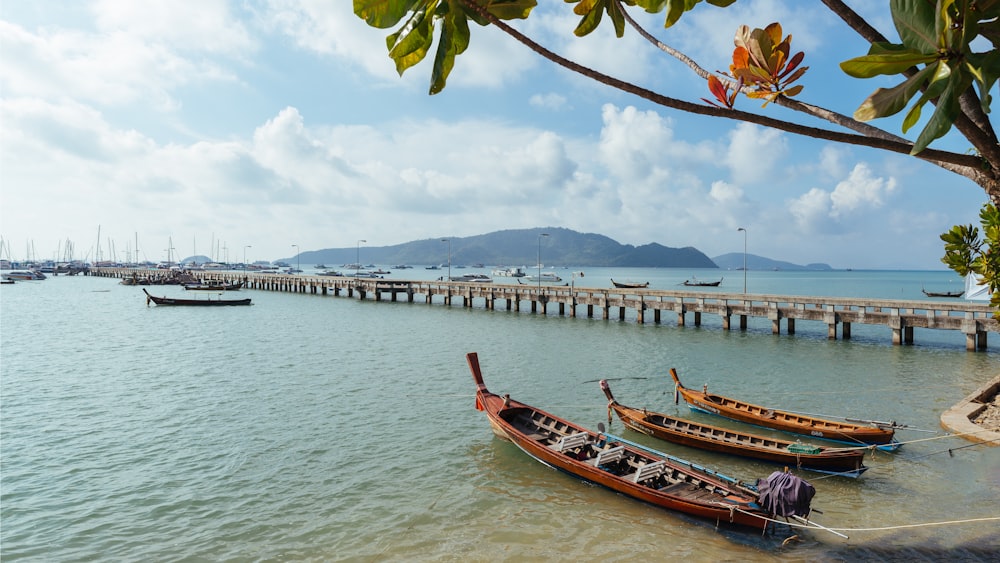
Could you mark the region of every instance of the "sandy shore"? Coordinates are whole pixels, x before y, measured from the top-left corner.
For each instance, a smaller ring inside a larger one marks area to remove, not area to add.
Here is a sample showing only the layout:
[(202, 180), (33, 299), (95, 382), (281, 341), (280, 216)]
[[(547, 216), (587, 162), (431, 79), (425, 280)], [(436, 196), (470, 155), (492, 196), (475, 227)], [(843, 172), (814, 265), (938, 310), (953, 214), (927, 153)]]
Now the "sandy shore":
[(993, 399), (987, 406), (985, 410), (971, 421), (975, 424), (989, 430), (1000, 432), (1000, 395), (995, 395)]

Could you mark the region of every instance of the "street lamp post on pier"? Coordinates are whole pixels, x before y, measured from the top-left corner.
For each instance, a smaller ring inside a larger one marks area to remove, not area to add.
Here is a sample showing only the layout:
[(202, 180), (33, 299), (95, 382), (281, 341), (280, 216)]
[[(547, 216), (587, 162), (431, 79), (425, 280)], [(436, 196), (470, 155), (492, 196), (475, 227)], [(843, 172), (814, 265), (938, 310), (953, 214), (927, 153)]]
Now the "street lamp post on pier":
[(448, 276), (446, 281), (451, 281), (451, 243), (450, 239), (441, 239), (441, 242), (448, 242)]
[(577, 276), (584, 277), (584, 271), (578, 272), (572, 272), (571, 277), (571, 288), (572, 302), (572, 306), (575, 307), (576, 303), (575, 283), (575, 279)]
[(361, 243), (366, 243), (367, 241), (363, 239), (359, 239), (357, 243), (356, 267), (356, 278), (359, 278), (360, 270), (361, 266), (360, 261), (360, 247)]
[(536, 262), (537, 269), (537, 279), (539, 299), (541, 296), (541, 268), (540, 249), (542, 237), (549, 237), (549, 233), (540, 233), (538, 236), (537, 264)]
[(744, 293), (747, 293), (747, 240), (748, 234), (747, 230), (743, 227), (739, 227), (737, 232), (742, 231), (744, 234), (744, 251), (743, 255), (744, 287)]

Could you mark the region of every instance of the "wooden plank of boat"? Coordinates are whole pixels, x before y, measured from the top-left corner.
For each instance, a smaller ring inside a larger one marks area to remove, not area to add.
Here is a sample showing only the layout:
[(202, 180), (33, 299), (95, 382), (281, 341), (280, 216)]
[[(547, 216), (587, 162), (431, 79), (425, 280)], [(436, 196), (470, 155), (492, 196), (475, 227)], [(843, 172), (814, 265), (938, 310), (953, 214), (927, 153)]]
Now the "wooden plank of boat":
[(239, 306), (251, 304), (251, 298), (233, 300), (213, 299), (182, 299), (152, 296), (144, 287), (143, 290), (147, 297), (147, 307), (151, 301), (159, 306)]
[(518, 448), (542, 463), (584, 480), (595, 483), (620, 493), (664, 508), (715, 521), (765, 530), (769, 514), (760, 507), (757, 490), (736, 481), (728, 482), (719, 476), (687, 466), (665, 457), (591, 431), (540, 409), (489, 391), (484, 383), (477, 353), (468, 353), (467, 360), (477, 387), (476, 408), (485, 412), (495, 434), (502, 439), (513, 442)]
[(707, 392), (707, 385), (701, 392), (686, 388), (680, 381), (675, 369), (671, 367), (670, 374), (674, 381), (678, 394), (684, 398), (690, 408), (718, 415), (738, 421), (792, 433), (857, 445), (862, 444), (876, 445), (885, 450), (893, 450), (899, 447), (899, 443), (894, 439), (894, 423), (859, 424), (835, 421), (761, 406)]
[(865, 450), (861, 449), (824, 447), (787, 440), (782, 440), (700, 423), (656, 412), (624, 406), (616, 401), (606, 380), (601, 380), (600, 386), (609, 402), (609, 414), (613, 410), (627, 428), (665, 441), (705, 450), (757, 459), (819, 472), (850, 477), (858, 477), (868, 468), (863, 465)]
[(616, 282), (612, 277), (611, 282), (615, 288), (633, 288), (637, 289), (642, 288), (648, 288), (649, 282), (642, 283), (626, 282)]

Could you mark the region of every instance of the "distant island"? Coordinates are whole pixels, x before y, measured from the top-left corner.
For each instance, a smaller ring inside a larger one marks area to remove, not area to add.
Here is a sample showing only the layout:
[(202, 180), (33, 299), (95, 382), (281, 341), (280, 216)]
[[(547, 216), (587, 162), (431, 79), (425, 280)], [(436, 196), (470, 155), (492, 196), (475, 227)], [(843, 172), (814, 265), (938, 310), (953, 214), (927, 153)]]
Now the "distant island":
[[(764, 270), (817, 271), (834, 270), (830, 265), (823, 263), (811, 263), (804, 266), (788, 262), (775, 260), (751, 254), (746, 254), (746, 266), (748, 270)], [(727, 253), (713, 258), (714, 263), (720, 268), (730, 270), (739, 270), (743, 268), (744, 264), (744, 255), (741, 253)]]
[[(592, 233), (583, 233), (563, 228), (540, 228), (498, 231), (477, 236), (425, 239), (384, 247), (366, 247), (333, 248), (300, 252), (298, 256), (285, 257), (279, 260), (289, 263), (338, 265), (355, 263), (358, 259), (364, 264), (396, 265), (401, 264), (434, 265), (447, 263), (450, 257), (452, 265), (525, 266), (534, 267), (540, 255), (542, 265), (561, 266), (617, 267), (704, 268), (742, 269), (744, 257), (743, 253), (732, 253), (710, 258), (695, 247), (671, 248), (654, 242), (639, 246), (622, 244), (606, 236)], [(747, 268), (753, 270), (832, 270), (827, 264), (811, 264), (804, 266), (747, 254)]]

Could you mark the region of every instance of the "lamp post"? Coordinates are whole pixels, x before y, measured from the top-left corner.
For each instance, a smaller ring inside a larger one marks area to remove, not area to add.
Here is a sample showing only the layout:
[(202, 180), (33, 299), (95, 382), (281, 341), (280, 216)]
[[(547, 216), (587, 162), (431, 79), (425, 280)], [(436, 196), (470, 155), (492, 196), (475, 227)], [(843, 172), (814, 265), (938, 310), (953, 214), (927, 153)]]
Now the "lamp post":
[(356, 278), (360, 277), (359, 276), (361, 266), (360, 261), (360, 247), (361, 243), (366, 243), (367, 241), (363, 239), (359, 239), (357, 243), (356, 267)]
[(296, 253), (297, 263), (296, 270), (300, 270), (299, 263), (300, 265), (299, 256), (299, 245), (293, 243), (292, 247), (296, 249)]
[(580, 271), (581, 272), (572, 272), (571, 277), (571, 286), (572, 304), (575, 308), (576, 303), (575, 284), (575, 279), (577, 276), (584, 277), (584, 272)]
[(448, 242), (448, 274), (447, 281), (451, 282), (451, 243), (450, 239), (441, 239), (441, 242)]
[(243, 267), (245, 274), (247, 270), (246, 253), (246, 249), (251, 248), (253, 247), (250, 245), (246, 245), (245, 247), (244, 245), (243, 262)]
[(537, 279), (539, 298), (541, 295), (541, 268), (540, 251), (541, 241), (542, 237), (549, 237), (549, 233), (540, 233), (538, 236), (537, 264), (536, 262), (537, 269)]
[(738, 227), (738, 232), (742, 231), (744, 234), (744, 258), (743, 262), (744, 280), (744, 293), (747, 293), (747, 244), (748, 230), (742, 227)]

